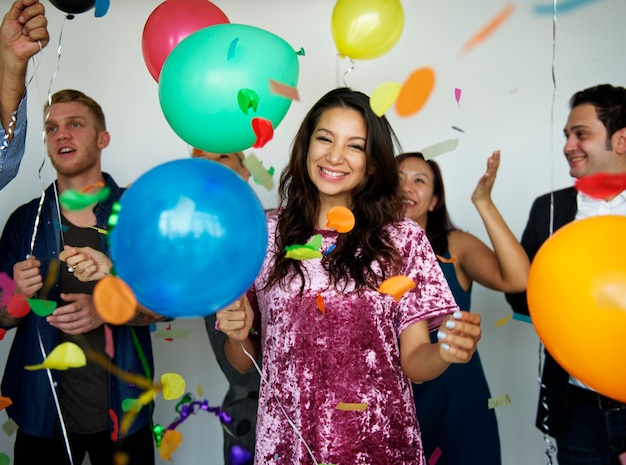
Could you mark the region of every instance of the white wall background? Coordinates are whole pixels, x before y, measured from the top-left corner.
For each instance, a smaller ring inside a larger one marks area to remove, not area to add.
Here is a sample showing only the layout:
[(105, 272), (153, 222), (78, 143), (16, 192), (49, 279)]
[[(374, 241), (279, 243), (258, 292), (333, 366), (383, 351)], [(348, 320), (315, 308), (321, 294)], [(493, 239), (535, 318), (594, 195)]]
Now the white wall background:
[[(274, 166), (278, 174), (284, 165), (292, 137), (307, 109), (327, 90), (345, 84), (370, 94), (383, 81), (403, 82), (414, 69), (430, 65), (437, 74), (435, 90), (424, 109), (410, 118), (399, 118), (392, 109), (387, 113), (406, 150), (416, 150), (452, 137), (461, 137), (457, 150), (438, 157), (444, 173), (453, 221), (488, 242), (479, 218), (471, 204), (470, 195), (492, 149), (502, 149), (502, 162), (493, 196), (516, 235), (521, 236), (532, 200), (539, 194), (572, 184), (561, 154), (562, 128), (568, 113), (567, 100), (574, 91), (601, 83), (624, 85), (626, 65), (620, 50), (626, 38), (623, 20), (626, 16), (626, 0), (558, 1), (559, 5), (583, 3), (570, 11), (538, 16), (533, 9), (541, 0), (442, 0), (438, 1), (404, 0), (405, 30), (396, 47), (378, 59), (355, 62), (351, 73), (349, 61), (338, 59), (329, 27), (335, 0), (215, 0), (233, 23), (249, 24), (279, 35), (296, 49), (305, 48), (306, 56), (300, 57), (299, 102), (294, 102), (271, 142), (255, 152), (266, 167)], [(68, 87), (83, 90), (102, 104), (113, 140), (104, 153), (104, 167), (122, 185), (128, 184), (155, 165), (189, 155), (189, 147), (174, 134), (163, 117), (158, 100), (158, 89), (143, 61), (141, 41), (143, 27), (151, 12), (161, 3), (157, 0), (112, 0), (108, 15), (96, 19), (91, 11), (64, 22), (64, 14), (46, 1), (51, 43), (37, 59), (39, 65), (29, 88), (29, 131), (27, 153), (18, 177), (0, 193), (0, 226), (17, 206), (42, 193), (39, 168), (45, 158), (40, 110), (49, 93)], [(479, 347), (493, 396), (509, 394), (512, 404), (497, 409), (505, 465), (546, 464), (544, 439), (533, 426), (537, 396), (538, 340), (531, 325), (514, 320), (497, 327), (496, 323), (511, 313), (501, 294), (475, 286), (472, 308), (483, 316), (483, 338)], [(192, 393), (200, 384), (211, 405), (219, 405), (227, 387), (212, 354), (202, 320), (177, 320), (171, 324), (173, 330), (188, 330), (188, 337), (170, 342), (155, 338), (156, 375), (170, 371), (183, 374)], [(184, 442), (171, 462), (189, 465), (222, 463), (222, 431), (216, 416), (202, 412), (179, 426)], [(484, 42), (461, 57), (462, 45), (510, 2), (516, 7), (511, 17)], [(174, 403), (158, 399), (154, 422), (167, 426), (175, 417)], [(274, 206), (276, 195), (251, 182), (266, 207)], [(12, 455), (13, 437), (0, 433), (0, 451)], [(10, 334), (0, 345), (0, 359), (5, 359), (12, 339)], [(54, 177), (47, 162), (40, 174), (46, 186)], [(463, 90), (459, 106), (453, 97), (455, 86)], [(8, 9), (11, 0), (0, 0), (3, 12)], [(6, 412), (0, 412), (0, 424), (6, 420)], [(553, 0), (542, 0), (549, 8)]]

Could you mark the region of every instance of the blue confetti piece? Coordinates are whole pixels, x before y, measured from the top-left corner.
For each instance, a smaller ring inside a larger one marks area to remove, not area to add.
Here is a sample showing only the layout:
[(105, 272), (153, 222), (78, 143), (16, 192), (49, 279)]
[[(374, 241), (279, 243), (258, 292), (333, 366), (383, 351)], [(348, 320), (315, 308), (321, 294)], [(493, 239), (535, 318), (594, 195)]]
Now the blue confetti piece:
[(239, 38), (234, 38), (229, 47), (228, 55), (227, 60), (231, 60), (235, 55), (237, 45), (238, 45)]
[[(600, 0), (567, 0), (562, 2), (561, 2), (556, 5), (556, 13), (567, 13), (586, 5), (596, 2)], [(535, 5), (533, 8), (534, 13), (540, 15), (554, 14), (554, 6), (551, 2), (550, 4)]]
[(110, 4), (110, 0), (96, 0), (95, 3), (95, 17), (101, 17), (105, 15), (108, 11)]
[(525, 315), (514, 312), (513, 315), (513, 319), (516, 320), (527, 323), (532, 324), (532, 322), (530, 316)]

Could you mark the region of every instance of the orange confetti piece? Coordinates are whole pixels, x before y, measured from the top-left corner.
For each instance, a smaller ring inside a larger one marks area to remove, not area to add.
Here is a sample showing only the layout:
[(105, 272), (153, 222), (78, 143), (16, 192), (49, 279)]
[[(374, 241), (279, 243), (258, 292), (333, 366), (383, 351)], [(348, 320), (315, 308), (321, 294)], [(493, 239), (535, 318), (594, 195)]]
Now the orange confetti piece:
[(406, 117), (413, 115), (423, 108), (430, 96), (434, 87), (435, 81), (435, 73), (433, 69), (428, 67), (424, 67), (416, 70), (410, 75), (404, 84), (396, 102), (396, 111), (399, 116)]
[(485, 40), (499, 27), (508, 19), (515, 9), (515, 5), (511, 3), (504, 7), (504, 9), (499, 13), (477, 33), (466, 42), (463, 48), (463, 52), (465, 53)]
[(378, 289), (379, 292), (391, 295), (397, 303), (401, 299), (404, 294), (410, 290), (416, 287), (415, 282), (410, 278), (406, 276), (394, 276), (389, 278), (382, 282)]
[(368, 405), (367, 403), (349, 403), (339, 402), (336, 407), (337, 410), (348, 411), (363, 411), (367, 409)]
[(324, 301), (322, 295), (318, 293), (316, 298), (317, 306), (320, 311), (323, 314), (321, 315), (325, 315), (325, 308)]
[(450, 257), (449, 259), (444, 257), (440, 255), (436, 255), (437, 258), (440, 262), (445, 263), (455, 263), (456, 261), (456, 257)]
[(159, 448), (159, 453), (162, 458), (167, 461), (171, 460), (171, 456), (182, 443), (182, 434), (175, 430), (170, 430), (166, 430), (161, 439), (161, 444)]
[(80, 191), (80, 193), (86, 193), (93, 189), (97, 188), (101, 188), (105, 187), (105, 183), (102, 181), (98, 181), (100, 182), (93, 183), (87, 186)]
[(0, 410), (1, 410), (11, 405), (12, 405), (12, 401), (10, 398), (2, 396), (0, 396)]
[(256, 117), (251, 121), (253, 131), (257, 138), (253, 146), (255, 148), (260, 148), (262, 147), (273, 138), (273, 131), (272, 122), (267, 119)]
[(336, 206), (331, 208), (328, 212), (326, 216), (328, 220), (326, 227), (333, 228), (340, 233), (346, 233), (350, 231), (354, 228), (355, 223), (355, 219), (352, 211), (345, 207), (340, 206)]
[(270, 85), (270, 92), (273, 94), (279, 95), (288, 99), (298, 101), (300, 100), (297, 88), (284, 84), (278, 82), (270, 79), (269, 83)]
[(136, 314), (137, 308), (137, 302), (133, 292), (129, 286), (122, 279), (112, 276), (107, 276), (99, 281), (94, 288), (93, 297), (97, 312), (107, 322), (116, 325), (121, 325), (129, 321)]

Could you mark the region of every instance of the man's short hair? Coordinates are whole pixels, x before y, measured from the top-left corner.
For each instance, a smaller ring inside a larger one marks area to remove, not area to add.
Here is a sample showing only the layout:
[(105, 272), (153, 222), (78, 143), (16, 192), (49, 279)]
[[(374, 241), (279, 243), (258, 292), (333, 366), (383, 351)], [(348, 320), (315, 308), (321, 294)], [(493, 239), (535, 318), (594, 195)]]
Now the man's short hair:
[(573, 95), (570, 100), (570, 109), (583, 104), (590, 104), (594, 106), (599, 119), (607, 130), (607, 134), (609, 138), (619, 130), (626, 127), (626, 89), (623, 87), (618, 87), (607, 84), (603, 84), (585, 89), (578, 92)]
[(65, 103), (76, 102), (85, 106), (95, 119), (96, 129), (100, 132), (106, 130), (106, 123), (104, 113), (100, 105), (93, 99), (80, 91), (71, 89), (65, 89), (57, 92), (52, 96), (49, 102), (44, 105), (44, 115), (46, 114), (50, 106), (57, 103)]

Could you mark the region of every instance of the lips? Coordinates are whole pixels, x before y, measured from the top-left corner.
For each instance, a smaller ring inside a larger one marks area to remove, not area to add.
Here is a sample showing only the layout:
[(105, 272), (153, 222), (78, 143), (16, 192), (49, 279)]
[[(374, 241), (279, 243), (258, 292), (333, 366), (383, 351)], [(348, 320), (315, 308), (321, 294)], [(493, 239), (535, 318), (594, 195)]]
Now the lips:
[(326, 178), (339, 179), (344, 177), (348, 175), (349, 174), (341, 171), (335, 171), (327, 169), (328, 168), (319, 167), (319, 170), (322, 175)]

